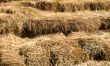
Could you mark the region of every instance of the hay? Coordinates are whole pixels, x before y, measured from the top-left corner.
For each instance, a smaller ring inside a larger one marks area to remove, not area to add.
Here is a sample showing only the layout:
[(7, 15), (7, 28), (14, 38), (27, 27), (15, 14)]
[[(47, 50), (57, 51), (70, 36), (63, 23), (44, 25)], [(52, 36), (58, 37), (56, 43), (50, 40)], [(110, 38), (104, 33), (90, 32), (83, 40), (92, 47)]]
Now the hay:
[[(50, 34), (58, 33), (62, 33), (66, 36), (72, 32), (83, 31), (91, 32), (96, 31), (98, 31), (100, 27), (101, 21), (99, 21), (94, 18), (88, 19), (80, 18), (74, 19), (76, 18), (71, 19), (65, 18), (67, 19), (63, 18), (61, 20), (61, 18), (59, 19), (55, 18), (51, 19), (53, 18), (47, 19), (48, 18), (38, 19), (25, 19), (23, 16), (24, 20), (23, 18), (22, 20), (20, 16), (8, 15), (4, 15), (2, 16), (1, 14), (1, 21), (0, 34), (14, 33), (16, 36), (16, 33), (19, 37), (21, 35), (23, 37), (35, 37), (39, 35)], [(20, 17), (21, 21), (19, 19)], [(5, 18), (7, 19), (4, 19)], [(81, 20), (78, 20), (79, 19)]]
[(48, 57), (47, 57), (45, 49), (43, 47), (34, 45), (29, 45), (25, 46), (20, 49), (20, 53), (19, 53), (24, 59), (24, 63), (28, 66), (45, 66), (43, 65), (48, 66), (49, 66), (49, 64)]
[[(85, 10), (97, 11), (98, 10), (102, 11), (103, 10), (109, 10), (110, 9), (109, 6), (110, 5), (109, 1), (93, 1), (95, 2), (89, 1), (75, 2), (59, 2), (51, 1), (53, 2), (43, 1), (37, 1), (36, 4), (34, 4), (30, 2), (28, 3), (32, 5), (26, 5), (28, 6), (36, 8), (40, 10), (50, 11), (61, 12), (73, 12)], [(28, 2), (23, 2), (24, 4)]]
[(0, 16), (0, 34), (6, 34), (11, 32), (16, 33), (18, 32), (18, 28), (16, 23), (14, 21), (13, 23), (13, 18), (10, 17), (12, 16), (6, 15), (4, 16)]
[(47, 2), (37, 2), (35, 8), (37, 8), (41, 10), (50, 10), (52, 8), (52, 4)]
[[(68, 12), (71, 12), (71, 11), (73, 12), (73, 11), (76, 11), (76, 10), (73, 10), (75, 8), (73, 4), (71, 5), (71, 3), (47, 2), (46, 1), (42, 1), (42, 2), (36, 2), (36, 4), (34, 5), (34, 8), (40, 9), (38, 10), (55, 11), (55, 12), (65, 12), (68, 11)], [(68, 8), (70, 6), (71, 8)], [(68, 4), (70, 4), (69, 6)], [(78, 5), (76, 4), (76, 6)], [(72, 8), (71, 6), (73, 6)], [(72, 9), (72, 10), (71, 10)]]
[(38, 35), (51, 34), (58, 33), (62, 33), (66, 36), (72, 32), (81, 31), (85, 31), (89, 32), (98, 31), (99, 30), (100, 22), (96, 22), (92, 20), (90, 21), (87, 19), (82, 19), (81, 17), (81, 21), (76, 19), (64, 19), (66, 20), (62, 19), (31, 19), (26, 21), (28, 22), (24, 22), (22, 33), (22, 37), (28, 37), (32, 38), (38, 36)]
[[(0, 7), (2, 7), (0, 11), (1, 12), (3, 13), (0, 17), (3, 22), (1, 23), (2, 27), (0, 27), (0, 32), (2, 35), (5, 34), (12, 33), (18, 36), (23, 37), (29, 37), (31, 38), (41, 35), (49, 34), (62, 33), (66, 36), (67, 36), (73, 32), (81, 31), (92, 32), (100, 30), (102, 30), (103, 26), (103, 22), (105, 24), (103, 20), (100, 20), (101, 17), (105, 19), (104, 17), (107, 17), (109, 13), (103, 12), (101, 12), (105, 14), (101, 14), (100, 12), (90, 12), (90, 11), (86, 13), (85, 11), (85, 13), (81, 12), (75, 13), (61, 13), (47, 12), (41, 11), (34, 8), (28, 7), (23, 7), (26, 6), (30, 6), (34, 7), (35, 2), (25, 1), (27, 2), (20, 1), (20, 3), (16, 2), (12, 2), (7, 4), (1, 4), (4, 5)], [(68, 10), (69, 9), (71, 8), (71, 9), (70, 12), (71, 11), (75, 9), (70, 7), (74, 7), (71, 5), (73, 4), (70, 4), (66, 3), (67, 7), (65, 5), (62, 5), (61, 9), (59, 6), (59, 8), (54, 8), (49, 6), (45, 6), (46, 5), (49, 3), (45, 3), (44, 5), (46, 8), (48, 10), (50, 10), (50, 9), (47, 8), (52, 8), (51, 11), (52, 10), (56, 9), (57, 12), (57, 10), (66, 11), (64, 10), (70, 11)], [(52, 5), (54, 5), (61, 6), (55, 2), (56, 3), (52, 2), (55, 3)], [(67, 8), (63, 10), (62, 9), (62, 8), (65, 6)], [(78, 6), (75, 6), (76, 11), (77, 10), (79, 10), (79, 6), (78, 9), (76, 7)], [(80, 6), (83, 6), (83, 4), (80, 4)], [(41, 0), (40, 2), (42, 2)], [(39, 5), (38, 7), (40, 7)], [(23, 5), (20, 5), (21, 4)], [(99, 14), (96, 14), (97, 13)], [(86, 14), (88, 15), (85, 15)], [(81, 16), (83, 17), (80, 17)]]
[[(44, 19), (42, 16), (42, 20), (40, 17), (35, 19), (33, 18), (28, 18), (24, 17), (24, 15), (31, 17), (30, 16), (34, 14), (28, 15), (28, 14), (21, 14), (23, 15), (22, 17), (20, 12), (20, 15), (18, 15), (19, 13), (17, 14), (1, 14), (0, 19), (1, 21), (0, 34), (5, 34), (12, 33), (18, 36), (25, 37), (33, 38), (34, 37), (41, 35), (49, 34), (62, 33), (66, 36), (67, 36), (72, 32), (84, 31), (88, 32), (92, 32), (102, 30), (106, 30), (106, 26), (108, 26), (107, 29), (109, 28), (109, 23), (108, 25), (109, 21), (108, 23), (109, 20), (105, 20), (107, 19), (103, 17), (105, 16), (102, 16), (103, 20), (101, 19), (99, 18), (101, 17), (96, 16), (98, 17), (91, 17), (85, 18), (87, 17), (83, 18), (78, 16), (80, 15), (74, 15), (78, 17), (74, 17), (70, 16), (71, 15), (67, 16), (72, 18), (66, 18), (66, 16), (63, 17), (63, 15), (67, 15), (68, 14), (63, 14), (61, 13), (62, 16), (60, 17), (55, 14), (52, 13), (53, 17), (50, 17), (50, 18), (47, 16), (46, 15)], [(104, 27), (103, 25), (104, 22)], [(30, 12), (31, 12), (30, 10), (29, 14)], [(59, 13), (58, 15), (60, 15)]]
[[(108, 54), (104, 51), (106, 51), (103, 46), (104, 45), (102, 44), (107, 45), (103, 43), (106, 43), (102, 41), (104, 40), (99, 40), (95, 38), (80, 38), (76, 39), (78, 41), (78, 43), (82, 49), (83, 49), (89, 54), (89, 58), (95, 60), (109, 60), (105, 58), (109, 56), (110, 55), (106, 55)], [(109, 49), (108, 47), (107, 49)], [(109, 52), (108, 51), (108, 53), (109, 53)]]
[(110, 66), (110, 62), (108, 61), (97, 61), (89, 60), (91, 61), (87, 61), (87, 62), (76, 65), (73, 66)]
[(89, 10), (88, 9), (93, 11), (96, 10), (110, 10), (108, 8), (108, 4), (105, 3), (107, 2), (85, 2), (84, 6), (85, 10)]
[[(33, 37), (37, 35), (48, 34), (60, 32), (60, 29), (57, 28), (61, 28), (61, 23), (59, 21), (55, 20), (28, 20), (28, 22), (24, 23), (23, 29), (23, 33), (21, 33), (25, 36), (29, 37)], [(45, 27), (44, 28), (44, 26), (45, 26)]]
[(31, 6), (29, 7), (34, 7), (34, 4), (30, 2), (26, 1), (27, 2), (20, 2), (21, 5), (26, 7)]
[(2, 3), (4, 3), (12, 1), (13, 0), (0, 0), (0, 3), (4, 2)]
[(12, 14), (15, 14), (16, 12), (16, 11), (10, 8), (0, 8), (0, 13)]
[(109, 61), (110, 61), (110, 46), (108, 45), (103, 45), (106, 55), (106, 60)]
[[(7, 36), (5, 35), (1, 37), (0, 38), (0, 42), (1, 42), (0, 46), (0, 50), (4, 52), (0, 52), (2, 58), (4, 58), (4, 59), (1, 60), (7, 60), (6, 62), (4, 61), (2, 61), (3, 63), (8, 64), (10, 63), (11, 66), (13, 60), (14, 59), (15, 61), (14, 57), (12, 60), (7, 59), (8, 57), (10, 58), (16, 55), (18, 59), (19, 56), (19, 59), (17, 63), (18, 64), (22, 63), (26, 65), (27, 66), (50, 66), (56, 66), (54, 65), (61, 66), (74, 66), (74, 64), (79, 64), (84, 62), (86, 63), (85, 61), (89, 60), (89, 57), (99, 61), (100, 59), (100, 61), (104, 60), (108, 60), (109, 62), (110, 56), (109, 46), (109, 42), (106, 41), (101, 39), (96, 38), (95, 35), (100, 38), (108, 37), (108, 36), (101, 34), (99, 36), (99, 32), (98, 34), (91, 34), (89, 35), (85, 32), (77, 32), (75, 33), (69, 37), (65, 37), (65, 36), (61, 34), (57, 34), (45, 35), (45, 36), (43, 35), (32, 39), (26, 38), (25, 39), (15, 36), (12, 34)], [(79, 43), (75, 42), (75, 40), (76, 38)], [(11, 55), (11, 57), (8, 56), (9, 55)], [(84, 45), (83, 46), (83, 47), (80, 46)], [(7, 56), (6, 54), (4, 53), (7, 53)], [(86, 38), (84, 37), (87, 36)], [(93, 38), (90, 37), (92, 36)], [(5, 58), (3, 57), (6, 57), (6, 59)], [(104, 33), (106, 33), (105, 31)], [(70, 38), (71, 36), (71, 40)], [(101, 55), (101, 59), (100, 57)], [(7, 62), (8, 61), (10, 62)]]
[(109, 61), (110, 61), (110, 46), (108, 41), (107, 40), (103, 40), (103, 46), (106, 56), (106, 60)]
[[(63, 0), (57, 1), (59, 0), (54, 1), (50, 0), (46, 1), (28, 0), (13, 0), (12, 2), (4, 3), (0, 3), (0, 66), (74, 66), (75, 64), (79, 64), (79, 66), (81, 66), (80, 63), (88, 64), (94, 66), (98, 64), (97, 61), (99, 61), (105, 60), (110, 61), (110, 46), (108, 41), (109, 37), (108, 33), (104, 32), (106, 34), (102, 35), (101, 33), (96, 34), (92, 34), (96, 31), (96, 32), (100, 30), (108, 30), (110, 29), (110, 25), (109, 12), (107, 12), (110, 8), (110, 2), (108, 1), (97, 1), (93, 1), (83, 0), (79, 2), (79, 0), (78, 1), (68, 0)], [(92, 62), (85, 62), (86, 61), (91, 60), (89, 59), (98, 60), (94, 61), (92, 65)], [(107, 64), (109, 66), (108, 63), (103, 62), (99, 65), (103, 65)], [(95, 38), (97, 37), (105, 39), (104, 41), (101, 39)], [(67, 36), (72, 33), (73, 31), (73, 35)], [(30, 37), (28, 38), (21, 38), (23, 37)], [(89, 11), (83, 11), (85, 10), (91, 10)], [(86, 34), (86, 33), (90, 32), (90, 34)], [(3, 1), (6, 2), (6, 0)], [(74, 41), (77, 40), (77, 42)], [(68, 13), (63, 13), (66, 12)], [(82, 32), (85, 31), (84, 33)], [(19, 36), (21, 37), (16, 37)], [(32, 38), (34, 39), (29, 39)], [(81, 65), (84, 66), (83, 64)]]
[(25, 66), (25, 65), (21, 59), (21, 57), (15, 52), (8, 50), (1, 50), (2, 54), (2, 56), (0, 58), (1, 62), (0, 60), (0, 66)]
[(55, 65), (61, 66), (65, 66), (63, 65), (68, 66), (72, 66), (72, 65), (80, 63), (85, 61), (89, 59), (88, 58), (87, 54), (83, 51), (81, 49), (75, 42), (72, 41), (74, 40), (66, 39), (48, 39), (48, 40), (37, 42), (37, 44), (34, 44), (21, 47), (20, 51), (21, 51), (20, 53), (22, 57), (23, 55), (25, 63), (27, 66), (45, 66), (43, 65), (48, 66), (57, 66)]

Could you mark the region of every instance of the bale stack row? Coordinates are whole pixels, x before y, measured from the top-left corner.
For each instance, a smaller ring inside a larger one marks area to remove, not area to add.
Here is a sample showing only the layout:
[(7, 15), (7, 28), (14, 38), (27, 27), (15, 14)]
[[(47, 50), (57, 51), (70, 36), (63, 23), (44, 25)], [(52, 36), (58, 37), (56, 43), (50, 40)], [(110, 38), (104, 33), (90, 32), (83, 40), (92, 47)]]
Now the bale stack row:
[[(46, 19), (33, 19), (31, 20), (26, 20), (28, 21), (24, 23), (23, 28), (23, 33), (22, 33), (24, 37), (26, 36), (32, 38), (30, 37), (34, 37), (38, 35), (49, 34), (59, 33), (63, 33), (64, 35), (68, 36), (68, 34), (72, 33), (70, 32), (85, 31), (89, 32), (98, 31), (101, 25), (101, 24), (100, 20), (99, 23), (96, 19), (96, 21), (94, 20), (95, 21), (91, 20), (91, 21), (87, 19), (81, 19), (81, 21), (77, 19), (65, 19), (67, 20), (63, 19), (48, 19), (50, 20)], [(95, 22), (97, 21), (97, 23)]]
[[(73, 40), (69, 39), (61, 39), (63, 38), (57, 39), (48, 39), (46, 40), (45, 38), (41, 40), (39, 40), (39, 38), (35, 40), (24, 41), (26, 40), (22, 41), (24, 42), (20, 42), (20, 40), (19, 40), (16, 42), (11, 41), (7, 40), (9, 41), (9, 45), (6, 41), (6, 43), (2, 41), (0, 51), (1, 56), (0, 57), (0, 65), (5, 66), (5, 65), (10, 66), (37, 66), (35, 65), (40, 66), (57, 66), (55, 65), (60, 66), (71, 66), (71, 65), (73, 66), (74, 64), (78, 64), (86, 61), (89, 60), (87, 53), (81, 49), (79, 45)], [(1, 40), (3, 40), (3, 38), (0, 39)], [(15, 38), (16, 40), (19, 38)], [(22, 44), (18, 44), (20, 43), (24, 43)], [(23, 40), (22, 38), (21, 40)], [(36, 43), (33, 43), (34, 42)]]
[[(95, 18), (79, 18), (81, 17), (74, 19), (76, 18), (69, 18), (71, 19), (67, 18), (66, 19), (64, 18), (58, 18), (60, 19), (54, 18), (48, 18), (50, 19), (45, 18), (41, 19), (28, 19), (24, 17), (23, 16), (23, 20), (22, 17), (16, 15), (6, 14), (1, 14), (0, 19), (0, 34), (3, 35), (1, 34), (6, 34), (10, 33), (23, 37), (28, 37), (32, 38), (38, 36), (38, 35), (53, 34), (58, 33), (62, 33), (66, 36), (68, 36), (70, 33), (75, 32), (81, 31), (92, 32), (102, 30), (108, 30), (110, 29), (109, 18), (102, 19), (98, 18), (99, 19)], [(20, 19), (22, 20), (19, 20)]]
[[(57, 37), (53, 35), (53, 37), (51, 34), (51, 39), (49, 36), (45, 36), (42, 38), (43, 37), (36, 38), (32, 40), (33, 39), (22, 39), (18, 40), (19, 37), (15, 37), (16, 42), (12, 41), (10, 41), (7, 38), (6, 41), (1, 43), (0, 50), (0, 63), (1, 65), (14, 66), (14, 65), (17, 66), (45, 66), (63, 66), (73, 66), (77, 64), (79, 64), (85, 62), (89, 60), (102, 61), (110, 61), (110, 50), (109, 52), (110, 47), (108, 46), (110, 46), (107, 41), (104, 41), (104, 39), (93, 37), (92, 35), (84, 38), (77, 38), (73, 36), (67, 38), (63, 38), (63, 36), (58, 39), (57, 38)], [(0, 40), (4, 41), (3, 40), (3, 36)], [(9, 37), (10, 40), (12, 39), (13, 38)], [(7, 42), (8, 40), (9, 42), (9, 45)], [(77, 39), (74, 39), (75, 38)]]
[(59, 12), (73, 12), (85, 10), (95, 11), (99, 10), (100, 11), (104, 10), (107, 11), (110, 9), (110, 1), (95, 1), (91, 2), (93, 1), (88, 1), (74, 2), (57, 2), (51, 1), (53, 2), (45, 1), (37, 1), (36, 3), (26, 2), (21, 2), (21, 3), (23, 6), (27, 6), (36, 8), (40, 10), (50, 11)]

